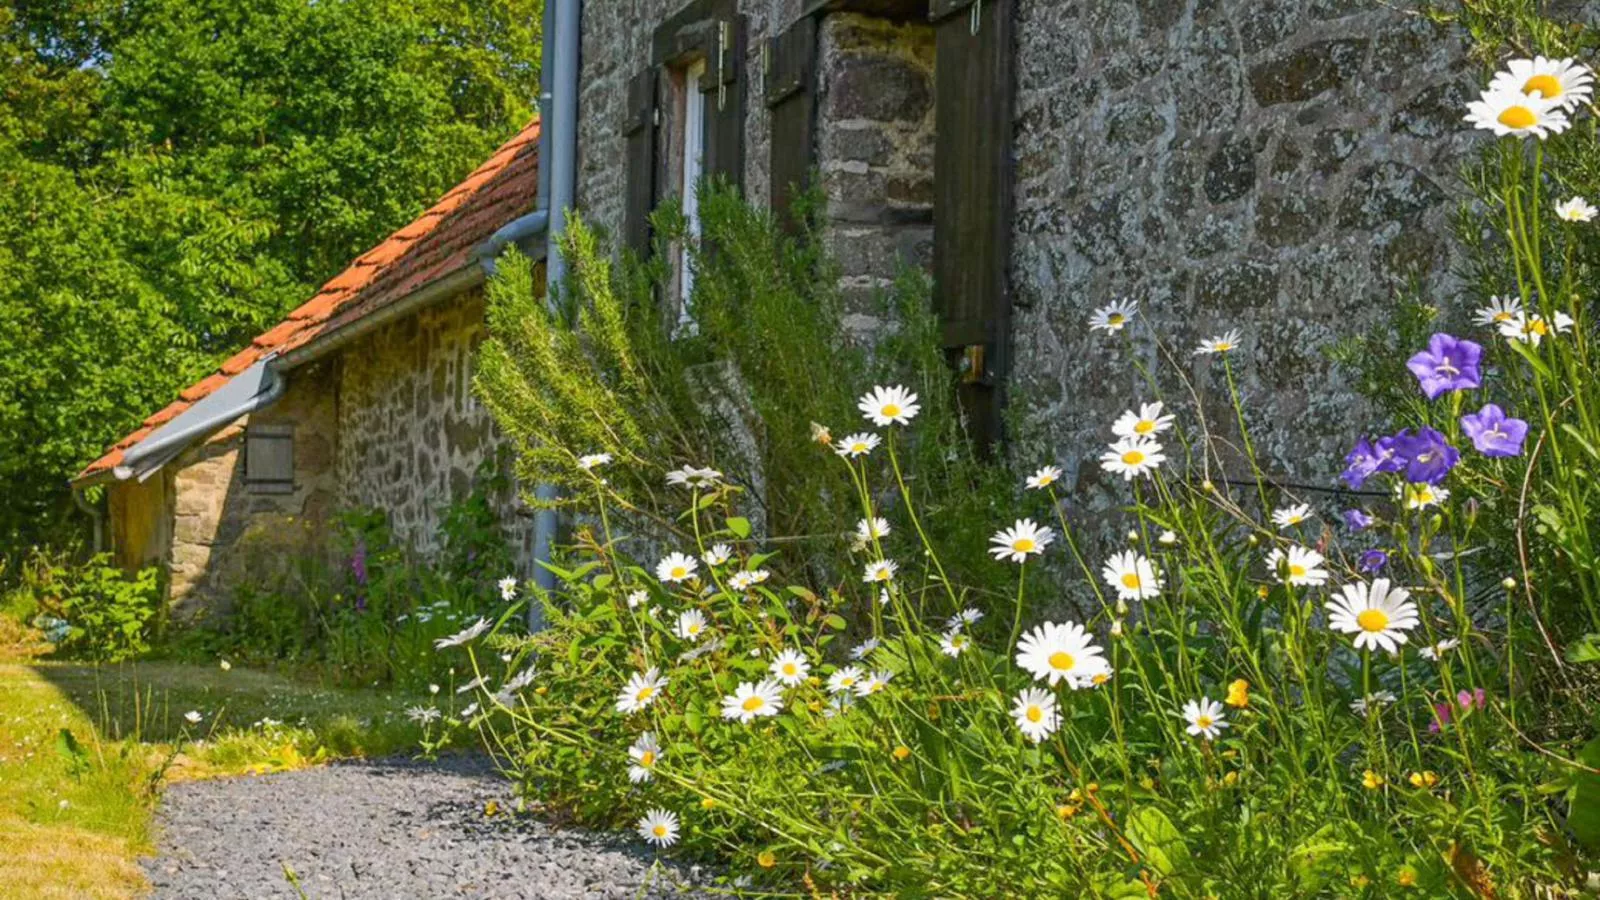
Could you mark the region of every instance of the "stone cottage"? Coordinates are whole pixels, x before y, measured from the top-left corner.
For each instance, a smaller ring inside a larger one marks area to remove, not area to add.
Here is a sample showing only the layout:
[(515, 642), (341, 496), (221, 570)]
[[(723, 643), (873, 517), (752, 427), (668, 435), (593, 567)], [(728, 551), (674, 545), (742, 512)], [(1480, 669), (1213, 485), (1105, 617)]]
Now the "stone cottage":
[[(1086, 326), (1091, 310), (1118, 297), (1137, 299), (1152, 327), (1131, 338), (1144, 362), (1169, 374), (1205, 374), (1188, 349), (1205, 336), (1239, 327), (1249, 362), (1240, 373), (1259, 443), (1282, 473), (1326, 484), (1360, 407), (1322, 352), (1340, 337), (1380, 320), (1397, 292), (1415, 284), (1431, 298), (1451, 299), (1448, 240), (1455, 167), (1477, 140), (1459, 121), (1479, 78), (1459, 34), (1390, 0), (593, 0), (583, 5), (576, 72), (576, 209), (638, 252), (650, 252), (649, 211), (676, 194), (694, 219), (693, 183), (719, 174), (784, 218), (796, 188), (815, 179), (827, 202), (824, 234), (840, 264), (846, 298), (860, 298), (858, 325), (903, 260), (931, 269), (960, 402), (980, 440), (1007, 439), (1016, 458), (1063, 465), (1070, 494), (1093, 506), (1101, 494), (1094, 461), (1112, 416), (1143, 395), (1140, 376)], [(471, 249), (535, 201), (532, 128), (412, 225), (374, 249), (304, 306), (86, 470), (82, 481), (108, 480), (115, 549), (125, 564), (165, 561), (178, 593), (201, 586), (242, 532), (273, 517), (319, 518), (342, 505), (378, 506), (421, 552), (435, 545), (436, 510), (463, 490), (497, 439), (467, 388), (471, 348), (481, 326), (480, 269)], [(122, 456), (272, 353), (290, 377), (282, 397), (133, 472)], [(686, 297), (692, 277), (676, 258), (675, 292)]]

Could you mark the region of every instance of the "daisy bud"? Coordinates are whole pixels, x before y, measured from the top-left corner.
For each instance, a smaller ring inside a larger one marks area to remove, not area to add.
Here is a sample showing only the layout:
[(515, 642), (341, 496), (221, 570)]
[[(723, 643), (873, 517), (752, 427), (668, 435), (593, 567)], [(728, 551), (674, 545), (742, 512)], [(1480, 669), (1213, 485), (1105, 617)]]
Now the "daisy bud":
[(1119, 616), (1126, 616), (1129, 611), (1126, 601), (1119, 598), (1116, 608), (1116, 611)]
[(1505, 590), (1510, 591), (1514, 590), (1518, 587), (1518, 583), (1514, 578), (1508, 577), (1502, 581), (1502, 586)]
[(1178, 539), (1177, 535), (1172, 530), (1166, 530), (1158, 538), (1159, 543), (1169, 546), (1177, 543)]
[(1207, 479), (1202, 484), (1202, 490), (1207, 493), (1215, 493), (1216, 489), (1214, 484), (1211, 480)]
[(1122, 620), (1118, 619), (1112, 622), (1110, 628), (1110, 633), (1112, 637), (1121, 637), (1123, 633), (1123, 624)]
[(1249, 535), (1247, 540), (1249, 545), (1253, 547), (1258, 546), (1260, 542), (1258, 536), (1254, 534)]
[(1128, 541), (1131, 543), (1137, 543), (1140, 539), (1140, 534), (1136, 531), (1130, 530), (1127, 536)]

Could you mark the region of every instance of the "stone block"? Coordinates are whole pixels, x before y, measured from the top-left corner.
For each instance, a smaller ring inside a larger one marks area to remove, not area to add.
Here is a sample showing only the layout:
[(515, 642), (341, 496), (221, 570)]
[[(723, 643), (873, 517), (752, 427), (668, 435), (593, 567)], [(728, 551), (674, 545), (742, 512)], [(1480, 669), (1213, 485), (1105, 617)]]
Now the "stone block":
[(826, 81), (826, 98), (823, 109), (824, 118), (834, 121), (862, 119), (883, 122), (915, 122), (925, 117), (933, 101), (931, 78), (927, 72), (909, 60), (885, 55), (847, 54), (836, 59)]
[(1304, 101), (1349, 82), (1359, 72), (1368, 44), (1365, 39), (1337, 39), (1313, 43), (1256, 64), (1249, 71), (1249, 83), (1256, 102), (1263, 107)]

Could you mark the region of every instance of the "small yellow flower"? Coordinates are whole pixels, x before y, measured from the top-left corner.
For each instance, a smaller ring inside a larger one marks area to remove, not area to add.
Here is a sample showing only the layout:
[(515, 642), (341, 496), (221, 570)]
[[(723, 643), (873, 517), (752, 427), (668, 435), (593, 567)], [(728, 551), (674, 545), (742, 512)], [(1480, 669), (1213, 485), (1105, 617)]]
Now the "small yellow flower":
[(1072, 804), (1061, 804), (1056, 807), (1056, 813), (1060, 819), (1064, 821), (1070, 819), (1078, 813), (1079, 807)]
[(497, 801), (491, 799), (485, 803), (484, 814), (487, 817), (494, 817), (499, 811), (499, 805)]
[(1418, 878), (1416, 870), (1407, 864), (1401, 868), (1396, 877), (1397, 884), (1407, 888), (1416, 886)]
[(1270, 587), (1264, 584), (1257, 587), (1257, 591), (1258, 597), (1264, 600), (1268, 598), (1270, 593)]
[(1351, 877), (1351, 882), (1352, 886), (1358, 889), (1364, 889), (1370, 885), (1370, 880), (1365, 874), (1359, 874)]
[(1439, 777), (1436, 773), (1430, 770), (1414, 772), (1409, 776), (1410, 783), (1415, 787), (1421, 789), (1430, 789), (1438, 783)]
[(832, 440), (831, 431), (828, 427), (812, 421), (811, 426), (811, 438), (815, 441), (826, 446), (831, 445)]
[(1249, 706), (1249, 682), (1243, 678), (1232, 681), (1228, 686), (1228, 692), (1224, 702), (1230, 706), (1241, 709)]
[(717, 806), (717, 801), (709, 797), (701, 799), (700, 804), (703, 810), (711, 810)]
[(1372, 770), (1368, 769), (1363, 773), (1362, 783), (1365, 788), (1371, 790), (1375, 790), (1383, 786), (1385, 782), (1383, 778)]
[(898, 745), (892, 752), (894, 758), (898, 761), (903, 761), (911, 755), (911, 749), (904, 745)]
[(757, 856), (757, 863), (761, 868), (770, 869), (776, 865), (776, 856), (771, 850), (763, 850)]
[(535, 688), (535, 694), (542, 696), (548, 694), (548, 687), (544, 685), (540, 685)]
[(1081, 790), (1075, 788), (1069, 795), (1069, 801), (1073, 803), (1081, 803), (1083, 800), (1083, 794)]
[(1222, 781), (1225, 786), (1231, 787), (1237, 784), (1239, 777), (1239, 772), (1230, 769), (1223, 777)]
[(1100, 787), (1097, 782), (1092, 782), (1087, 786), (1087, 790), (1091, 793), (1099, 793)]

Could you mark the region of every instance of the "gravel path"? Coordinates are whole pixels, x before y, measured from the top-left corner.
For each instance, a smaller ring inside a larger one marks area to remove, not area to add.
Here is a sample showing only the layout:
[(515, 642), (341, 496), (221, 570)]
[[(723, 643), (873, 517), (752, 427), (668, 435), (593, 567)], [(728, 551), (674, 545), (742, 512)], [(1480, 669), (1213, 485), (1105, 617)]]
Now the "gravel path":
[(296, 772), (178, 784), (167, 790), (160, 812), (160, 857), (143, 861), (157, 897), (163, 900), (262, 900), (299, 897), (283, 873), (287, 863), (310, 900), (369, 898), (423, 900), (434, 898), (673, 898), (689, 896), (696, 872), (660, 862), (627, 838), (554, 828), (528, 815), (486, 817), (485, 804), (492, 799), (509, 808), (510, 786), (480, 758), (459, 758), (430, 763), (394, 760), (339, 764)]

